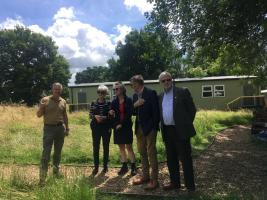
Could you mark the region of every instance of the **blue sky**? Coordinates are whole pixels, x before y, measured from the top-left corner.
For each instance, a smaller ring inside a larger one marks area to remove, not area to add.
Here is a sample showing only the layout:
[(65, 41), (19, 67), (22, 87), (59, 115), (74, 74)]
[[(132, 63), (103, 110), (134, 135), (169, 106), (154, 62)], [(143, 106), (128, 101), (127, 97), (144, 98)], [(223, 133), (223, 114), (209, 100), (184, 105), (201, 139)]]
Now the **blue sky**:
[(123, 42), (126, 34), (133, 29), (140, 29), (148, 22), (144, 16), (144, 12), (151, 11), (152, 6), (144, 0), (2, 0), (0, 8), (0, 29), (11, 29), (17, 24), (29, 28), (33, 31), (52, 37), (59, 49), (59, 53), (65, 56), (70, 63), (71, 67), (71, 72), (77, 72), (82, 70), (89, 66), (98, 65), (105, 65), (107, 60), (113, 56), (116, 44), (119, 40)]

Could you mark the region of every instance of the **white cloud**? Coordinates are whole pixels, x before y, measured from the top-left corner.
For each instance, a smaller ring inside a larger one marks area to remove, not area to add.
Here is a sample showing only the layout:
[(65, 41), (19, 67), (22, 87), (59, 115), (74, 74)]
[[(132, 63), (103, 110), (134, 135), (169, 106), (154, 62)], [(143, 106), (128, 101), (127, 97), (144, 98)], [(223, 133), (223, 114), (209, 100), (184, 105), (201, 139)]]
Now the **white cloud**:
[(68, 7), (70, 8), (61, 7), (63, 8), (60, 8), (58, 12), (54, 15), (53, 19), (56, 20), (62, 18), (72, 19), (75, 18), (74, 9), (73, 7)]
[(16, 19), (7, 18), (4, 22), (0, 24), (0, 29), (13, 29), (17, 26), (20, 26), (25, 27), (25, 24), (24, 26), (22, 19), (20, 17), (16, 17), (18, 18)]
[[(37, 25), (32, 25), (28, 26), (32, 31), (36, 32), (52, 37), (56, 44), (59, 48), (59, 53), (63, 55), (70, 63), (72, 73), (79, 72), (87, 67), (96, 65), (100, 65), (107, 66), (107, 60), (113, 56), (114, 56), (116, 44), (119, 40), (120, 41), (124, 42), (125, 35), (131, 31), (131, 27), (124, 25), (117, 25), (115, 28), (118, 34), (114, 35), (110, 35), (96, 28), (89, 24), (83, 23), (79, 21), (75, 18), (74, 11), (73, 7), (67, 8), (63, 7), (53, 16), (54, 22), (46, 31)], [(4, 22), (0, 23), (0, 29), (9, 28), (13, 28), (17, 25), (25, 26), (20, 18), (16, 19), (11, 19), (7, 18)]]
[(27, 27), (34, 32), (39, 33), (44, 35), (48, 35), (47, 34), (40, 26), (36, 25), (31, 25)]
[(47, 33), (50, 37), (51, 36), (59, 47), (59, 52), (66, 57), (69, 61), (73, 69), (73, 71), (90, 66), (97, 65), (105, 65), (107, 61), (114, 53), (115, 45), (112, 41), (110, 36), (106, 33), (94, 27), (89, 24), (86, 24), (76, 20), (64, 18), (60, 18), (55, 20), (54, 24), (48, 28)]
[(114, 38), (114, 42), (116, 43), (120, 41), (124, 44), (125, 42), (125, 37), (128, 33), (132, 31), (132, 28), (130, 26), (124, 25), (120, 25), (120, 24), (116, 26), (116, 29), (119, 34), (120, 35), (115, 36)]
[(152, 4), (148, 2), (146, 1), (148, 0), (124, 0), (124, 5), (125, 5), (127, 9), (131, 9), (133, 7), (137, 7), (140, 12), (143, 13), (147, 12), (151, 12), (153, 8), (153, 4)]

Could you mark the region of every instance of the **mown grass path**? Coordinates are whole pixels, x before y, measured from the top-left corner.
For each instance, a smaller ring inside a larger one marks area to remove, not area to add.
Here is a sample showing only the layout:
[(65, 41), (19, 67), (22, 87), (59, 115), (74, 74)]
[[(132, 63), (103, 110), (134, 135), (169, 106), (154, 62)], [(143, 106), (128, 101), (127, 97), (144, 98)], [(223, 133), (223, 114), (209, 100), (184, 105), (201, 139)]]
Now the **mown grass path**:
[[(195, 173), (197, 188), (197, 192), (193, 195), (201, 197), (206, 196), (212, 197), (217, 196), (227, 196), (231, 195), (246, 198), (247, 196), (254, 199), (267, 199), (267, 144), (256, 140), (250, 133), (250, 128), (246, 126), (236, 126), (223, 130), (216, 135), (212, 144), (198, 156), (194, 160)], [(131, 182), (134, 179), (128, 174), (122, 177), (117, 175), (118, 168), (111, 168), (108, 173), (104, 174), (99, 173), (96, 177), (91, 177), (92, 168), (87, 166), (62, 166), (62, 172), (66, 178), (75, 178), (78, 176), (85, 176), (89, 183), (92, 183), (97, 190), (106, 193), (119, 193), (137, 195), (167, 196), (171, 197), (176, 196), (186, 196), (187, 194), (185, 190), (166, 192), (162, 190), (162, 184), (168, 181), (167, 165), (163, 162), (160, 166), (160, 187), (151, 193), (143, 190), (142, 186), (132, 186)], [(31, 180), (37, 184), (38, 178), (38, 166), (6, 165), (0, 165), (0, 173), (6, 177), (10, 176), (14, 171), (19, 173), (26, 178)]]

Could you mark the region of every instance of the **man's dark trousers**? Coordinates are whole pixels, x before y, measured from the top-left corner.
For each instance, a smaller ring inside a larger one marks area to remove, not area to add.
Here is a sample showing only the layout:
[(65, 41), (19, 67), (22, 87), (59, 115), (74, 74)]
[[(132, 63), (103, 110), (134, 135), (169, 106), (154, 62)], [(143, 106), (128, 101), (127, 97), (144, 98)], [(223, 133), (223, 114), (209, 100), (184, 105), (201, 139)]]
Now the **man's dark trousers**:
[(171, 183), (176, 186), (179, 187), (181, 186), (180, 183), (179, 159), (180, 159), (183, 167), (184, 176), (185, 184), (186, 188), (194, 190), (195, 188), (193, 169), (193, 166), (191, 154), (191, 146), (190, 139), (180, 139), (177, 132), (175, 128), (175, 126), (163, 126), (165, 135), (164, 136), (164, 140), (166, 149), (167, 157), (167, 164), (170, 175)]

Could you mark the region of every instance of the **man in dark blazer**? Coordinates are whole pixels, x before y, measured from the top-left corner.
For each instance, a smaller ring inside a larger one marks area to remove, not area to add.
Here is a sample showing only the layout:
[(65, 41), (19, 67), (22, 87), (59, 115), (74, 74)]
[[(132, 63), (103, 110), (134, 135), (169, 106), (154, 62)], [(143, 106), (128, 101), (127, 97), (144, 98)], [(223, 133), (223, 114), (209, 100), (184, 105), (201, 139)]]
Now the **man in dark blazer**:
[(163, 187), (164, 190), (168, 190), (179, 189), (181, 185), (180, 181), (179, 160), (181, 161), (183, 168), (185, 185), (188, 191), (194, 191), (195, 189), (193, 166), (191, 154), (191, 147), (190, 138), (194, 136), (196, 132), (193, 125), (194, 117), (195, 119), (196, 109), (193, 100), (190, 93), (188, 89), (173, 86), (172, 81), (172, 77), (170, 73), (166, 72), (162, 72), (159, 77), (159, 80), (162, 86), (163, 86), (164, 92), (160, 94), (159, 99), (160, 117), (162, 134), (166, 149), (167, 159), (167, 164), (170, 176), (170, 183)]
[[(158, 181), (158, 162), (157, 157), (156, 142), (157, 132), (159, 128), (159, 110), (158, 99), (157, 95), (155, 91), (148, 88), (144, 87), (144, 81), (142, 75), (136, 75), (131, 78), (132, 89), (133, 88), (135, 92), (133, 96), (134, 112), (136, 115), (135, 128), (135, 132), (137, 140), (137, 144), (138, 150), (141, 156), (142, 172), (142, 176), (134, 181), (133, 180), (133, 184), (136, 185), (148, 183), (147, 187), (144, 188), (147, 190), (153, 190), (159, 186)], [(149, 172), (151, 167), (151, 175)]]

